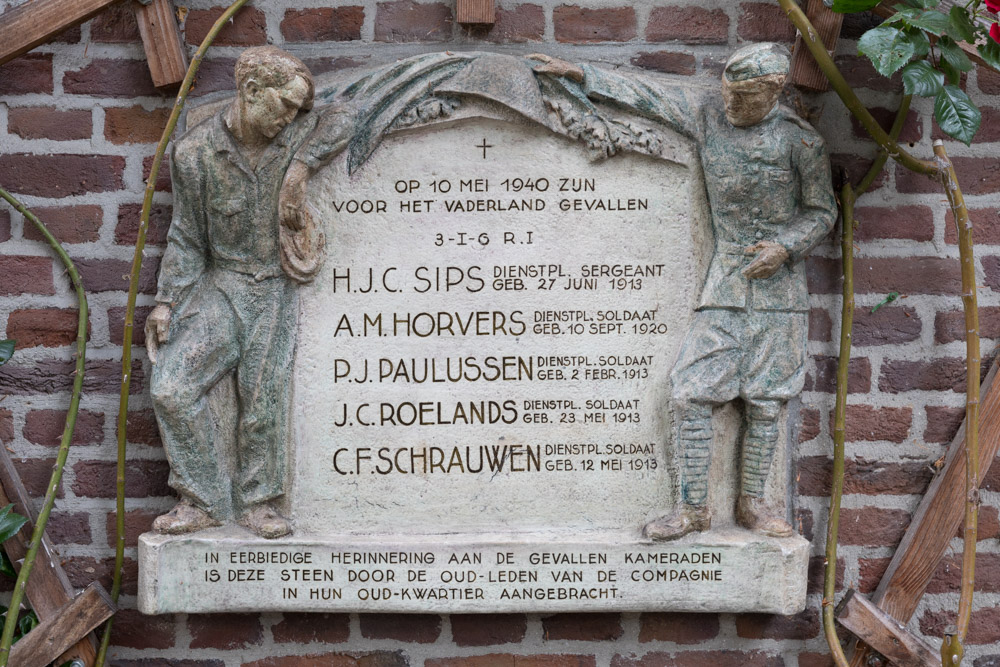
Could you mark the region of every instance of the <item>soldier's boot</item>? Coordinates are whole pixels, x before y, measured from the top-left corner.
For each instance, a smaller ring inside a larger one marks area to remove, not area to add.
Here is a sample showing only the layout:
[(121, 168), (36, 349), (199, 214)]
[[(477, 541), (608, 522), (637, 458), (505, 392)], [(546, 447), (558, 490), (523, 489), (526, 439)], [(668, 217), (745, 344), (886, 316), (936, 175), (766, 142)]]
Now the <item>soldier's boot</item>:
[(182, 534), (189, 533), (220, 525), (218, 521), (205, 511), (195, 506), (186, 499), (182, 499), (168, 512), (157, 517), (152, 524), (153, 531), (163, 534)]
[(660, 541), (674, 540), (692, 532), (709, 530), (711, 518), (707, 505), (708, 479), (712, 440), (712, 408), (710, 404), (685, 402), (678, 405), (677, 445), (682, 455), (678, 480), (681, 491), (681, 505), (671, 513), (645, 525), (643, 531), (645, 537)]
[(268, 502), (263, 502), (255, 505), (246, 511), (239, 520), (239, 524), (249, 529), (259, 536), (268, 539), (274, 539), (292, 533), (292, 528), (289, 520), (283, 516)]
[(739, 524), (749, 529), (774, 537), (788, 537), (795, 533), (793, 528), (774, 507), (765, 500), (765, 487), (779, 437), (778, 421), (782, 402), (774, 400), (756, 400), (747, 402), (747, 416), (748, 424), (742, 448), (741, 490), (736, 507), (736, 519)]

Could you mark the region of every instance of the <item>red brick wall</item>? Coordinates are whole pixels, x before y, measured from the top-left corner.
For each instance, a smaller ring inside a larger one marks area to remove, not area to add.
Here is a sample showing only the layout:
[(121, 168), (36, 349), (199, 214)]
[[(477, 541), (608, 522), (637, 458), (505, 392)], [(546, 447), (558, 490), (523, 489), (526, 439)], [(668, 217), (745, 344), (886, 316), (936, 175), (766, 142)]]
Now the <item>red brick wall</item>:
[[(130, 11), (115, 9), (0, 69), (0, 181), (38, 212), (75, 257), (89, 291), (92, 308), (86, 389), (75, 443), (49, 530), (71, 579), (79, 587), (98, 577), (108, 585), (113, 538), (114, 442), (124, 291), (148, 164), (171, 102), (153, 89)], [(421, 666), (636, 666), (687, 665), (817, 667), (829, 664), (817, 614), (822, 557), (813, 560), (809, 610), (797, 616), (646, 614), (436, 616), (271, 614), (145, 617), (126, 609), (116, 624), (114, 664), (124, 667), (285, 667), (309, 665)], [(936, 184), (891, 167), (859, 205), (858, 311), (851, 379), (848, 473), (841, 547), (842, 582), (872, 591), (962, 416), (963, 347), (956, 238)], [(793, 33), (774, 2), (674, 1), (630, 5), (607, 0), (573, 4), (498, 1), (498, 24), (490, 30), (457, 26), (451, 2), (296, 0), (256, 1), (223, 32), (199, 75), (196, 95), (232, 87), (232, 64), (241, 46), (272, 42), (302, 56), (316, 72), (368, 65), (431, 50), (493, 48), (515, 53), (542, 51), (571, 59), (627, 64), (683, 75), (716, 76), (729, 51), (746, 40), (790, 40)], [(74, 299), (67, 279), (26, 221), (7, 207), (0, 207), (0, 331), (19, 340), (17, 359), (0, 371), (0, 442), (14, 452), (28, 489), (40, 498), (50, 471), (71, 380)], [(801, 415), (797, 511), (802, 530), (808, 537), (824, 534), (829, 477), (830, 425), (839, 310), (838, 245), (827, 241), (808, 262), (812, 295), (810, 372)], [(964, 85), (984, 110), (984, 126), (973, 148), (949, 142), (975, 221), (985, 356), (992, 357), (1000, 322), (1000, 73), (972, 73)], [(145, 392), (146, 361), (140, 348), (133, 368), (125, 608), (135, 607), (136, 536), (172, 504), (167, 468)], [(1000, 465), (986, 476), (977, 591), (967, 665), (1000, 666)], [(857, 178), (874, 152), (833, 95), (800, 97), (829, 141), (835, 160)], [(837, 59), (870, 105), (886, 109), (895, 103), (901, 84), (880, 79), (855, 53), (859, 24), (848, 20)], [(946, 559), (910, 627), (935, 641), (956, 603), (957, 557)], [(170, 212), (169, 181), (159, 183), (141, 292), (140, 318), (148, 312)], [(926, 102), (917, 101), (903, 138), (925, 156), (936, 135)], [(196, 45), (220, 10), (209, 0), (193, 0), (186, 18), (185, 43)], [(906, 297), (871, 314), (870, 308), (892, 290)]]

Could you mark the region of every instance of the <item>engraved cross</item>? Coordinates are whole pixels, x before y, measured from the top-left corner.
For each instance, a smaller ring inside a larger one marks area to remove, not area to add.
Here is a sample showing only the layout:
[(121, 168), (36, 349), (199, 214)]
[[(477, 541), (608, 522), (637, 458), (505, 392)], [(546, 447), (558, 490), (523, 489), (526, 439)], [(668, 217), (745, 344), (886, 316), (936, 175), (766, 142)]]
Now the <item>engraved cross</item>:
[(483, 159), (486, 159), (486, 150), (494, 146), (486, 143), (486, 139), (484, 137), (481, 145), (476, 145), (477, 148), (481, 148), (483, 152)]

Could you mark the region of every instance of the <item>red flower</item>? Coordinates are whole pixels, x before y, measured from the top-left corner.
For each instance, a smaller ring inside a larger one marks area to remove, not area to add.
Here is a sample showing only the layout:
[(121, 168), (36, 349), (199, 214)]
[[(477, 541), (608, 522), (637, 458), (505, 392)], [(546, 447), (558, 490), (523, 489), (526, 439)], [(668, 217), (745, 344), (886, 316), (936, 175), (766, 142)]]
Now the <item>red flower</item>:
[(991, 27), (989, 32), (990, 36), (995, 42), (1000, 43), (1000, 24), (994, 23)]
[(984, 0), (988, 10), (994, 13), (1000, 12), (1000, 0)]

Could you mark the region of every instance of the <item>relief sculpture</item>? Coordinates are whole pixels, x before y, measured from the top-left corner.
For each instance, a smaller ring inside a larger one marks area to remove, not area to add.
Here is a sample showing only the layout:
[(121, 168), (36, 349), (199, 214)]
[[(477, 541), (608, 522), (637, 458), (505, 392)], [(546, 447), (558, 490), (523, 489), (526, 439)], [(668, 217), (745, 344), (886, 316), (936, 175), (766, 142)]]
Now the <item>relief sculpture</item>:
[(722, 75), (722, 95), (667, 88), (585, 65), (581, 67), (546, 57), (536, 71), (565, 76), (580, 82), (589, 97), (622, 106), (663, 123), (695, 141), (699, 149), (710, 205), (715, 248), (695, 318), (671, 374), (675, 428), (674, 448), (679, 471), (680, 503), (675, 511), (646, 525), (643, 533), (656, 540), (669, 540), (710, 528), (709, 471), (713, 446), (712, 409), (738, 397), (744, 404), (744, 425), (736, 519), (742, 526), (777, 538), (794, 534), (775, 500), (766, 498), (765, 486), (780, 435), (779, 417), (784, 404), (802, 391), (805, 373), (808, 297), (803, 259), (831, 230), (837, 216), (828, 156), (822, 137), (807, 123), (777, 102), (791, 62), (785, 47), (761, 42), (742, 48), (730, 57)]
[[(179, 502), (139, 540), (144, 612), (232, 610), (222, 577), (239, 576), (242, 554), (266, 558), (240, 609), (426, 612), (429, 590), (452, 611), (706, 610), (793, 613), (804, 608), (809, 545), (787, 522), (787, 487), (780, 473), (787, 406), (803, 390), (809, 305), (803, 260), (831, 230), (836, 214), (827, 149), (816, 130), (777, 102), (790, 65), (785, 47), (754, 43), (732, 54), (718, 83), (567, 62), (543, 55), (431, 52), (368, 69), (332, 72), (314, 80), (300, 60), (271, 46), (247, 49), (236, 62), (237, 95), (189, 109), (187, 133), (175, 140), (172, 156), (174, 213), (146, 337), (152, 366), (151, 394)], [(408, 559), (372, 588), (351, 568), (394, 555)], [(331, 585), (320, 592), (280, 567), (293, 554)], [(581, 564), (576, 580), (539, 583), (542, 568)], [(461, 587), (451, 586), (455, 562), (477, 566)]]
[[(279, 230), (279, 195), (287, 170), (286, 199), (294, 199), (309, 171), (305, 163), (288, 171), (294, 155), (313, 129), (314, 123), (296, 118), (313, 104), (313, 79), (307, 68), (296, 58), (271, 46), (245, 50), (236, 64), (237, 95), (224, 110), (192, 129), (174, 144), (171, 163), (175, 205), (154, 308), (146, 322), (146, 340), (153, 366), (150, 391), (171, 469), (170, 484), (182, 496), (178, 505), (154, 522), (156, 532), (179, 534), (218, 525), (231, 516), (262, 537), (275, 538), (291, 532), (290, 521), (272, 504), (285, 495), (287, 430), (297, 307), (296, 284), (309, 282), (321, 264), (323, 235), (307, 216), (288, 206)], [(222, 473), (222, 462), (216, 450), (216, 428), (208, 397), (218, 381), (235, 372), (236, 404), (228, 407), (237, 428), (236, 462), (231, 490)]]

